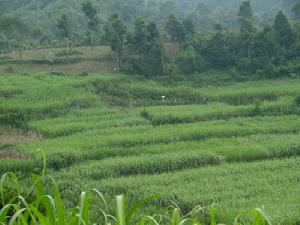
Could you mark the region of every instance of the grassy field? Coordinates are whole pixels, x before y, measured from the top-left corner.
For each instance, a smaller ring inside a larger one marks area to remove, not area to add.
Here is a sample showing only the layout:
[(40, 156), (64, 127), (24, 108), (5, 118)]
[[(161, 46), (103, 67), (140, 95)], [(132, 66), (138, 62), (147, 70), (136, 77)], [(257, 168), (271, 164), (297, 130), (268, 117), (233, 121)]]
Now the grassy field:
[(105, 46), (97, 46), (92, 49), (88, 47), (77, 47), (72, 50), (73, 54), (67, 58), (65, 52), (67, 52), (67, 49), (57, 48), (41, 49), (37, 49), (22, 51), (21, 54), (18, 52), (13, 52), (4, 55), (0, 55), (0, 74), (27, 73), (38, 73), (41, 71), (51, 73), (81, 74), (90, 73), (97, 73), (100, 71), (110, 72), (114, 71), (114, 66), (113, 66), (111, 53), (109, 48)]
[[(40, 171), (42, 166), (40, 157), (35, 150), (41, 147), (46, 152), (49, 175), (55, 178), (60, 185), (66, 205), (74, 206), (80, 191), (93, 187), (98, 188), (108, 199), (115, 195), (124, 193), (134, 200), (154, 194), (159, 194), (160, 198), (145, 207), (150, 212), (155, 209), (164, 210), (172, 199), (186, 212), (196, 205), (209, 206), (216, 206), (218, 220), (227, 223), (232, 223), (238, 212), (264, 206), (275, 223), (290, 224), (299, 224), (300, 196), (299, 192), (300, 150), (300, 107), (299, 103), (300, 89), (300, 79), (262, 80), (235, 81), (228, 79), (227, 75), (222, 79), (219, 74), (211, 74), (211, 81), (206, 75), (170, 82), (164, 78), (147, 80), (138, 76), (130, 76), (105, 72), (96, 73), (96, 66), (86, 74), (77, 69), (78, 63), (41, 65), (29, 70), (27, 74), (13, 72), (0, 74), (0, 174), (10, 171), (23, 173)], [(49, 49), (24, 52), (21, 60), (17, 54), (6, 55), (6, 65), (2, 56), (0, 71), (11, 64), (20, 71), (34, 61), (43, 58), (54, 61), (58, 58), (63, 59), (61, 49)], [(95, 50), (75, 49), (79, 52), (70, 58), (80, 58), (81, 63), (88, 63), (100, 57), (108, 57), (105, 49)]]

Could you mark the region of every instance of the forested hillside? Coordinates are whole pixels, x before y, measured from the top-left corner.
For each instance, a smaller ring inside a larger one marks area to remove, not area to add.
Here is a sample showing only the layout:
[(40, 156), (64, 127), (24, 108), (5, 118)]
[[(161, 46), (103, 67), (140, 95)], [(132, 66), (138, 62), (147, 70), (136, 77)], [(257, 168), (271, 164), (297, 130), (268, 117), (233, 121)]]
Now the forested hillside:
[[(167, 17), (173, 14), (181, 19), (190, 18), (196, 26), (200, 29), (212, 28), (217, 23), (221, 23), (225, 28), (238, 26), (236, 20), (238, 9), (243, 0), (149, 0), (115, 0), (111, 1), (103, 0), (92, 0), (93, 4), (97, 6), (99, 14), (99, 18), (103, 21), (111, 14), (115, 12), (119, 14), (121, 18), (130, 24), (133, 24), (135, 19), (140, 16), (144, 17), (148, 20), (156, 23), (162, 25)], [(87, 22), (81, 10), (82, 0), (0, 0), (0, 16), (13, 15), (17, 17), (36, 33), (44, 35), (48, 39), (55, 39), (56, 30), (55, 23), (58, 17), (63, 13), (69, 14), (76, 25), (76, 31), (78, 35), (85, 33), (84, 26)], [(297, 0), (252, 0), (251, 3), (255, 12), (255, 19), (257, 23), (262, 25), (271, 24), (277, 12), (281, 9), (292, 18), (291, 9)]]
[[(64, 63), (65, 59), (58, 58), (65, 57), (68, 61), (71, 55), (80, 61), (83, 53), (76, 50), (77, 46), (89, 46), (93, 48), (100, 45), (109, 46), (111, 50), (106, 57), (110, 59), (113, 71), (134, 74), (142, 74), (146, 76), (196, 74), (214, 69), (221, 70), (230, 70), (238, 76), (279, 77), (295, 76), (300, 70), (299, 62), (300, 36), (299, 30), (300, 6), (300, 1), (296, 0), (285, 1), (281, 0), (251, 1), (232, 0), (222, 2), (203, 0), (199, 1), (159, 0), (96, 1), (90, 0), (48, 0), (38, 1), (29, 0), (25, 1), (2, 1), (0, 7), (2, 11), (0, 18), (0, 53), (8, 53), (12, 51), (18, 51), (21, 60), (23, 51), (37, 48), (50, 47), (66, 47), (66, 51), (58, 53), (56, 60), (50, 62), (43, 57), (38, 59), (39, 63), (50, 64), (57, 62)], [(4, 60), (10, 60), (9, 56), (2, 56)]]

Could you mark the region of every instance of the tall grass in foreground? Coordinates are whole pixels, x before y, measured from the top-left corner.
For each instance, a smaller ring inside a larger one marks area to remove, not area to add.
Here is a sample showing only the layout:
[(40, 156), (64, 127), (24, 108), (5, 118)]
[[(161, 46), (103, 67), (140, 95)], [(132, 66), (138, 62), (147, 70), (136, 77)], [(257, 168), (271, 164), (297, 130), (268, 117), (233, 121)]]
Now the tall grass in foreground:
[[(74, 208), (67, 208), (65, 207), (58, 188), (56, 184), (52, 185), (53, 190), (51, 195), (47, 193), (44, 176), (32, 175), (32, 185), (29, 189), (28, 193), (22, 194), (22, 188), (17, 176), (12, 173), (5, 173), (0, 180), (0, 224), (4, 225), (87, 225), (102, 224), (109, 225), (113, 224), (118, 225), (137, 224), (141, 225), (152, 224), (157, 225), (161, 224), (180, 225), (189, 224), (194, 225), (207, 224), (216, 225), (217, 223), (215, 208), (205, 209), (199, 206), (195, 207), (192, 211), (184, 215), (178, 206), (174, 203), (168, 215), (162, 215), (158, 214), (152, 215), (145, 215), (140, 212), (144, 204), (154, 199), (154, 197), (149, 197), (136, 202), (129, 208), (125, 201), (125, 197), (121, 195), (116, 196), (115, 211), (115, 215), (106, 214), (107, 204), (102, 194), (98, 191), (94, 189), (86, 192), (81, 192), (78, 206)], [(234, 224), (252, 224), (259, 225), (272, 224), (271, 222), (261, 209), (256, 209), (251, 212), (245, 212), (237, 216)], [(92, 198), (99, 197), (99, 215), (91, 219), (91, 209), (88, 201)], [(207, 217), (203, 223), (196, 219), (201, 214)]]
[[(44, 169), (41, 176), (32, 174), (32, 184), (24, 190), (24, 188), (18, 178), (14, 173), (7, 173), (2, 176), (0, 180), (0, 224), (3, 225), (92, 225), (100, 224), (109, 225), (113, 224), (118, 225), (137, 224), (141, 225), (152, 224), (157, 225), (161, 224), (180, 225), (188, 224), (195, 225), (205, 224), (216, 225), (217, 221), (216, 212), (214, 208), (205, 209), (199, 206), (195, 207), (192, 211), (184, 215), (178, 206), (174, 202), (169, 214), (165, 215), (156, 214), (151, 216), (140, 213), (143, 205), (157, 197), (154, 196), (148, 197), (136, 202), (129, 207), (126, 203), (124, 195), (117, 195), (115, 205), (115, 216), (107, 213), (107, 203), (102, 194), (97, 189), (91, 189), (80, 194), (79, 203), (77, 207), (73, 208), (67, 208), (64, 204), (58, 187), (54, 181), (52, 181), (52, 193), (48, 194), (49, 186), (46, 176), (46, 158), (44, 153), (42, 153)], [(272, 224), (270, 220), (261, 209), (255, 209), (254, 211), (243, 213), (237, 216), (234, 222), (235, 225), (241, 224), (270, 225)], [(91, 197), (99, 199), (99, 215), (91, 217), (91, 212), (90, 201)], [(199, 214), (208, 215), (203, 223), (197, 220)]]

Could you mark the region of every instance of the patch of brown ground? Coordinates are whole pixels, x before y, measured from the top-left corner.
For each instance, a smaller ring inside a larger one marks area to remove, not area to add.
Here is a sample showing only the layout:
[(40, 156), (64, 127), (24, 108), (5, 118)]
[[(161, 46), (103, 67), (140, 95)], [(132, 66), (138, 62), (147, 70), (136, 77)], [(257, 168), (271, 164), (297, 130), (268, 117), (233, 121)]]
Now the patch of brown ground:
[(6, 145), (13, 145), (17, 144), (26, 143), (32, 141), (40, 140), (41, 138), (38, 134), (31, 132), (26, 132), (13, 128), (5, 126), (0, 126), (0, 147)]

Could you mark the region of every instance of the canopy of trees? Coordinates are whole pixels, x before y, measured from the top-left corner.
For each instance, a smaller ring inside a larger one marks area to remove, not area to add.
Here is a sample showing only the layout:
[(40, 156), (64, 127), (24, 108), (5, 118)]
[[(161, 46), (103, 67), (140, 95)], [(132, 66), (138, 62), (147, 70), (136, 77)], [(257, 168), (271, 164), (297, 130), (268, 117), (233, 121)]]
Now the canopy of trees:
[(12, 0), (1, 0), (0, 6), (0, 51), (21, 50), (25, 48), (55, 43), (66, 44), (70, 48), (74, 45), (93, 45), (104, 44), (109, 45), (113, 53), (116, 71), (121, 70), (125, 72), (143, 74), (147, 76), (166, 74), (190, 74), (197, 73), (210, 69), (235, 69), (238, 73), (257, 74), (267, 74), (271, 76), (281, 76), (294, 73), (300, 70), (297, 66), (290, 66), (289, 62), (300, 56), (300, 22), (300, 2), (296, 0), (285, 1), (281, 0), (254, 0), (250, 1), (236, 0), (228, 0), (220, 4), (218, 0), (126, 0), (115, 0), (111, 1), (101, 0), (66, 0), (62, 1), (48, 0), (26, 0), (22, 1)]
[[(85, 36), (85, 42), (90, 43), (94, 41), (97, 42), (97, 34), (93, 33), (97, 27), (97, 22), (103, 22), (113, 13), (119, 14), (120, 18), (126, 22), (130, 28), (133, 28), (135, 21), (138, 17), (143, 17), (149, 21), (155, 22), (160, 29), (165, 24), (165, 20), (171, 15), (175, 15), (179, 20), (190, 19), (197, 28), (205, 30), (209, 28), (213, 28), (217, 23), (221, 23), (224, 28), (230, 28), (239, 26), (236, 19), (240, 5), (244, 0), (228, 0), (224, 1), (214, 0), (118, 0), (91, 0), (87, 1), (81, 0), (65, 0), (61, 1), (55, 0), (0, 0), (0, 16), (14, 16), (18, 18), (33, 30), (42, 30), (49, 40), (54, 40), (57, 38), (56, 33), (56, 20), (63, 14), (69, 15), (75, 23), (74, 30), (77, 37)], [(280, 9), (290, 18), (295, 14), (292, 12), (298, 12), (297, 7), (292, 11), (297, 0), (251, 0), (251, 4), (255, 12), (254, 17), (255, 22), (260, 25), (271, 25), (275, 16)], [(87, 32), (86, 26), (90, 27)], [(81, 4), (86, 1), (85, 5)]]

